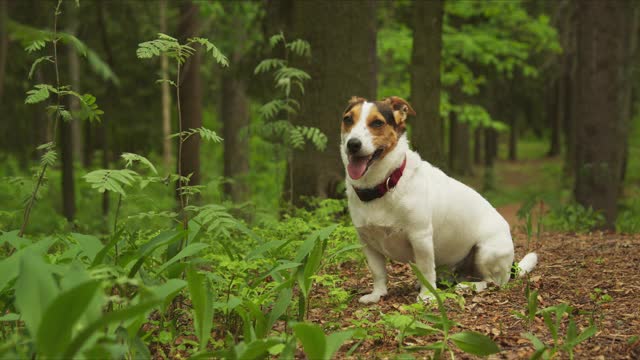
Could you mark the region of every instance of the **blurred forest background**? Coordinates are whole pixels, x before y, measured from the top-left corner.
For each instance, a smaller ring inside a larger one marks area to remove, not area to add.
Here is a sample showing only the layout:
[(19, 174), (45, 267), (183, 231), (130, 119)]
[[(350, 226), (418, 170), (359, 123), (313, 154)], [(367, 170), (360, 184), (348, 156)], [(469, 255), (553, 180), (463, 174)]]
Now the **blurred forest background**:
[[(640, 75), (638, 58), (640, 6), (636, 0), (382, 1), (258, 0), (252, 1), (136, 0), (0, 0), (0, 355), (9, 358), (202, 358), (255, 359), (270, 357), (328, 359), (337, 356), (439, 357), (440, 353), (486, 355), (502, 351), (505, 358), (590, 358), (603, 353), (607, 359), (640, 357), (640, 316), (637, 311), (640, 215)], [(511, 223), (517, 254), (536, 250), (542, 259), (532, 276), (472, 297), (447, 289), (433, 292), (438, 304), (415, 303), (415, 279), (408, 265), (390, 264), (390, 294), (379, 305), (361, 306), (356, 299), (371, 285), (344, 197), (344, 169), (339, 156), (340, 122), (349, 98), (355, 95), (374, 100), (393, 95), (408, 99), (418, 116), (409, 119), (409, 140), (423, 158), (481, 192)]]
[[(516, 1), (321, 2), (271, 1), (221, 2), (197, 1), (82, 1), (79, 6), (66, 1), (57, 27), (83, 41), (85, 54), (63, 40), (58, 53), (60, 81), (81, 93), (92, 93), (104, 114), (100, 121), (64, 121), (52, 130), (52, 115), (24, 102), (25, 92), (54, 78), (53, 67), (40, 64), (29, 72), (37, 55), (23, 49), (30, 39), (29, 30), (51, 28), (51, 4), (45, 1), (2, 1), (1, 9), (0, 97), (2, 112), (0, 151), (3, 180), (1, 224), (10, 228), (22, 219), (15, 212), (34, 187), (28, 176), (17, 183), (11, 179), (28, 173), (41, 154), (36, 148), (56, 135), (61, 159), (53, 168), (36, 212), (46, 213), (37, 226), (46, 229), (67, 227), (63, 217), (76, 226), (96, 227), (115, 212), (114, 199), (98, 199), (81, 177), (91, 169), (117, 167), (122, 152), (142, 154), (160, 165), (162, 176), (176, 168), (177, 148), (167, 136), (178, 131), (175, 95), (169, 84), (156, 84), (156, 78), (174, 78), (176, 69), (163, 58), (143, 62), (136, 58), (137, 44), (162, 32), (183, 40), (194, 36), (209, 37), (230, 61), (226, 69), (196, 53), (184, 66), (181, 105), (186, 128), (208, 127), (225, 139), (222, 145), (202, 143), (197, 134), (187, 141), (182, 156), (184, 174), (192, 174), (190, 185), (204, 185), (201, 202), (232, 203), (249, 219), (276, 218), (284, 203), (303, 204), (305, 197), (342, 197), (344, 172), (337, 152), (340, 113), (350, 95), (360, 95), (371, 99), (394, 95), (408, 98), (419, 115), (411, 121), (410, 136), (413, 146), (428, 161), (481, 190), (498, 206), (539, 196), (560, 212), (598, 218), (598, 224), (614, 229), (621, 212), (626, 220), (639, 217), (640, 204), (632, 201), (639, 181), (637, 113), (637, 27), (632, 2)], [(292, 87), (285, 97), (295, 103), (295, 112), (273, 105), (282, 90), (269, 75), (253, 72), (262, 59), (286, 56), (289, 63), (305, 73), (304, 88)], [(308, 142), (298, 147), (287, 142), (281, 127), (268, 125), (276, 119), (319, 129), (326, 137), (326, 149)], [(122, 208), (127, 213), (136, 213), (137, 208), (170, 209), (173, 190), (161, 187)], [(270, 47), (268, 37), (282, 32), (286, 39), (302, 39), (310, 43), (310, 54), (287, 54), (282, 46)], [(514, 193), (505, 190), (506, 175), (523, 185)], [(509, 174), (494, 171), (504, 161), (514, 162)], [(80, 108), (71, 99), (65, 106), (72, 110)]]

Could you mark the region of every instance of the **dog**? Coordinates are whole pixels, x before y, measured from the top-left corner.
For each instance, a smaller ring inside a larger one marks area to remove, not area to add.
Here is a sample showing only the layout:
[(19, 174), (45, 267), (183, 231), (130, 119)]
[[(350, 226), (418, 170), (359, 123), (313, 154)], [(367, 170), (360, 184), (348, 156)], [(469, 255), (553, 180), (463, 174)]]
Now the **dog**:
[[(340, 152), (346, 171), (346, 192), (350, 214), (362, 245), (373, 280), (373, 291), (359, 298), (360, 303), (375, 303), (387, 294), (385, 258), (400, 262), (413, 262), (431, 286), (436, 287), (436, 267), (458, 275), (457, 280), (472, 282), (477, 292), (485, 288), (488, 282), (503, 286), (510, 278), (514, 256), (514, 247), (508, 223), (489, 202), (473, 189), (448, 176), (444, 172), (421, 159), (420, 155), (410, 149), (406, 134), (406, 117), (417, 115), (409, 103), (401, 98), (393, 96), (379, 101), (368, 101), (360, 96), (351, 98), (342, 118)], [(537, 255), (533, 252), (526, 255), (519, 263), (516, 272), (520, 277), (533, 270), (537, 262)], [(417, 301), (427, 301), (433, 297), (425, 286), (421, 286)]]

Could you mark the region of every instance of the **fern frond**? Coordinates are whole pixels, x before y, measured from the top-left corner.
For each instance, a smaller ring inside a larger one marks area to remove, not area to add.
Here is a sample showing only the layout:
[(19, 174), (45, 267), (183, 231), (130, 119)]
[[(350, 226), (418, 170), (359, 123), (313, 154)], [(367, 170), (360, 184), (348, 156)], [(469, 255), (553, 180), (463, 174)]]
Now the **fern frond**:
[(301, 126), (296, 126), (291, 129), (289, 136), (290, 145), (296, 149), (302, 149), (307, 141), (311, 142), (317, 150), (324, 151), (326, 147), (327, 142), (327, 138), (325, 134), (321, 132), (318, 128), (313, 127)]
[(133, 162), (138, 162), (153, 171), (153, 173), (157, 175), (158, 173), (155, 167), (146, 157), (134, 153), (130, 153), (126, 152), (121, 155), (122, 159), (126, 162), (125, 167), (130, 168), (133, 164)]
[(226, 208), (219, 205), (211, 204), (202, 207), (194, 206), (188, 206), (184, 209), (196, 214), (193, 219), (194, 221), (198, 223), (209, 233), (211, 233), (217, 236), (223, 236), (227, 237), (231, 235), (231, 231), (236, 230), (240, 228), (240, 223), (233, 216), (229, 214)]
[(299, 56), (310, 57), (311, 57), (311, 48), (310, 44), (306, 41), (301, 39), (297, 39), (293, 41), (286, 44), (286, 48), (290, 50), (295, 54)]
[(169, 138), (181, 137), (182, 141), (186, 141), (189, 137), (195, 134), (199, 134), (202, 139), (206, 141), (211, 141), (215, 143), (219, 143), (223, 141), (223, 139), (217, 135), (215, 131), (202, 127), (198, 128), (192, 128), (184, 131), (180, 133), (175, 133), (170, 135)]
[(229, 63), (227, 57), (221, 52), (219, 50), (215, 45), (205, 38), (196, 37), (187, 40), (190, 42), (194, 42), (199, 44), (203, 46), (206, 50), (206, 52), (211, 53), (216, 62), (220, 64), (224, 67), (228, 67)]
[(31, 67), (28, 75), (28, 79), (31, 79), (37, 67), (41, 62), (46, 61), (53, 63), (54, 63), (53, 58), (52, 56), (44, 56), (39, 58), (34, 61)]
[[(41, 166), (53, 166), (57, 160), (57, 152), (53, 149), (52, 145), (51, 147), (48, 147), (46, 152), (41, 156), (41, 160), (40, 162)], [(51, 144), (53, 143), (48, 143)]]
[(285, 38), (283, 32), (278, 33), (280, 34), (276, 34), (270, 37), (269, 39), (269, 43), (272, 48), (276, 46), (279, 42), (285, 42)]
[(282, 110), (285, 104), (284, 100), (279, 99), (275, 99), (261, 106), (258, 111), (261, 117), (268, 120), (276, 116), (278, 112)]
[(140, 43), (138, 44), (138, 48), (136, 52), (137, 57), (142, 59), (151, 58), (155, 56), (159, 56), (163, 53), (167, 53), (168, 56), (175, 57), (179, 49), (180, 45), (176, 39), (165, 34), (159, 33), (157, 39)]
[(135, 179), (135, 177), (139, 175), (136, 172), (129, 169), (113, 170), (102, 169), (100, 170), (96, 170), (89, 173), (84, 176), (85, 180), (95, 189), (102, 193), (106, 191), (114, 192), (126, 197), (126, 193), (123, 186), (129, 186)]
[(254, 74), (258, 74), (267, 72), (273, 69), (277, 69), (286, 66), (286, 61), (285, 61), (281, 59), (273, 58), (269, 58), (271, 59), (265, 59), (260, 62), (256, 67), (254, 71)]
[(25, 104), (33, 104), (41, 102), (49, 98), (50, 93), (56, 93), (58, 92), (53, 86), (45, 84), (39, 84), (34, 86), (34, 89), (27, 91), (27, 97), (25, 100)]

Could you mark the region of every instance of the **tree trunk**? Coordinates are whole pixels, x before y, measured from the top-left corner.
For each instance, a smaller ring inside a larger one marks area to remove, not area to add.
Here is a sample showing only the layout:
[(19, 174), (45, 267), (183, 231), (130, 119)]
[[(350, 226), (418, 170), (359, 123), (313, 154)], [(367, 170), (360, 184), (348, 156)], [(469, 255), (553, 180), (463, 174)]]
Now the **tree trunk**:
[[(70, 79), (70, 84), (73, 91), (81, 93), (80, 86), (80, 67), (79, 56), (72, 46), (68, 44), (68, 68)], [(73, 157), (74, 161), (78, 161), (84, 164), (83, 155), (82, 122), (78, 119), (74, 118), (71, 122), (72, 146)], [(67, 32), (71, 34), (76, 35), (78, 24), (77, 16), (78, 12), (75, 4), (71, 3), (67, 3), (66, 9), (67, 21)], [(79, 100), (75, 97), (71, 96), (69, 99), (69, 109), (74, 115), (80, 112), (80, 105)]]
[(440, 71), (442, 39), (443, 0), (434, 0), (430, 1), (413, 1), (413, 43), (411, 63), (411, 103), (417, 114), (417, 118), (411, 125), (412, 146), (419, 152), (423, 158), (432, 164), (439, 167), (446, 165), (445, 160), (443, 132), (443, 127), (439, 112), (440, 100)]
[[(182, 132), (191, 129), (202, 127), (202, 88), (200, 71), (201, 63), (201, 54), (198, 48), (195, 54), (190, 57), (184, 65), (181, 78), (180, 91), (180, 104), (182, 115)], [(200, 169), (200, 138), (197, 134), (189, 137), (182, 146), (182, 153), (179, 160), (181, 163), (181, 176), (188, 176), (191, 174), (189, 185), (199, 185), (201, 180)], [(180, 8), (181, 16), (179, 27), (179, 32), (181, 41), (185, 41), (186, 39), (197, 35), (199, 30), (198, 7), (193, 1), (187, 1), (182, 3)]]
[(576, 85), (574, 92), (576, 107), (576, 159), (575, 168), (576, 180), (574, 189), (576, 200), (586, 207), (590, 207), (604, 214), (607, 228), (614, 229), (617, 212), (617, 203), (620, 193), (621, 176), (630, 121), (630, 113), (632, 57), (635, 44), (630, 43), (637, 28), (637, 5), (630, 1), (588, 1), (577, 3), (577, 62)]
[(449, 129), (450, 133), (449, 144), (449, 165), (450, 171), (454, 174), (462, 176), (470, 175), (472, 171), (470, 152), (470, 138), (469, 125), (470, 124), (458, 121), (455, 113), (451, 113), (450, 118), (450, 124)]
[(562, 120), (564, 116), (565, 108), (564, 96), (565, 84), (560, 77), (552, 84), (549, 94), (549, 98), (547, 102), (547, 109), (546, 113), (550, 124), (551, 133), (550, 138), (550, 147), (547, 156), (552, 157), (556, 156), (560, 154), (560, 136)]
[(8, 36), (6, 26), (6, 20), (8, 17), (8, 8), (6, 0), (0, 0), (0, 106), (3, 101), (4, 81), (5, 77), (7, 54), (8, 50)]
[[(112, 49), (110, 44), (106, 26), (104, 9), (106, 0), (102, 0), (96, 8), (97, 14), (97, 19), (100, 31), (102, 44), (106, 55), (106, 61), (111, 69), (115, 69), (115, 63)], [(97, 127), (97, 136), (102, 153), (101, 163), (102, 169), (108, 169), (110, 157), (108, 137), (108, 122), (102, 121)], [(109, 193), (105, 191), (102, 197), (102, 213), (105, 224), (109, 214)], [(117, 99), (118, 88), (110, 81), (108, 85), (111, 94)]]
[(221, 90), (222, 96), (220, 110), (220, 116), (224, 123), (223, 137), (224, 139), (224, 174), (225, 178), (233, 179), (233, 183), (225, 183), (225, 193), (230, 196), (234, 202), (241, 202), (247, 200), (249, 194), (249, 190), (246, 181), (243, 177), (249, 172), (249, 165), (247, 133), (241, 136), (242, 128), (246, 131), (249, 124), (249, 102), (246, 93), (246, 86), (245, 81), (237, 74), (231, 74), (225, 73), (222, 78)]
[[(163, 161), (165, 168), (167, 171), (171, 168), (172, 158), (172, 141), (169, 137), (171, 134), (171, 105), (170, 84), (166, 82), (162, 82), (161, 87), (162, 124), (163, 146)], [(166, 10), (167, 8), (167, 0), (160, 0), (159, 7), (160, 5), (160, 32), (167, 34)], [(161, 75), (162, 79), (168, 79), (169, 77), (168, 71), (169, 67), (168, 57), (164, 53), (161, 57)]]
[(483, 129), (481, 126), (477, 126), (474, 131), (474, 162), (477, 166), (482, 164), (482, 152), (483, 148), (482, 139)]
[[(304, 151), (295, 151), (292, 162), (293, 178), (294, 204), (301, 204), (300, 196), (336, 197), (338, 185), (344, 178), (344, 169), (337, 152), (335, 141), (340, 138), (340, 118), (350, 96), (358, 95), (371, 99), (376, 97), (376, 80), (375, 76), (376, 16), (374, 1), (348, 1), (344, 2), (332, 1), (301, 1), (293, 3), (292, 16), (294, 33), (288, 39), (300, 38), (309, 41), (313, 55), (310, 62), (300, 62), (299, 66), (310, 74), (311, 79), (305, 86), (305, 93), (301, 100), (300, 116), (296, 123), (319, 128), (330, 139), (326, 151), (320, 152), (308, 145)], [(289, 184), (285, 183), (285, 189), (289, 189)]]
[(508, 113), (510, 114), (509, 119), (510, 130), (509, 131), (509, 143), (508, 156), (510, 161), (517, 161), (517, 148), (518, 126), (518, 120), (515, 114), (515, 111), (509, 111)]
[(63, 214), (69, 222), (73, 222), (76, 210), (75, 201), (74, 166), (73, 168), (73, 138), (71, 121), (60, 121), (60, 143), (62, 166), (62, 194)]

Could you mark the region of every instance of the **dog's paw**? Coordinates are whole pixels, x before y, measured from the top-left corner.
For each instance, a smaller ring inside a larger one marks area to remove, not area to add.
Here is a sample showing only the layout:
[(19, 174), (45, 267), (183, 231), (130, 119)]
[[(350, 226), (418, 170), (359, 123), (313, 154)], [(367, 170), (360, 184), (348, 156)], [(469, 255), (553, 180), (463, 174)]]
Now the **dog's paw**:
[(386, 295), (386, 293), (379, 293), (373, 292), (371, 293), (363, 296), (359, 298), (359, 302), (363, 304), (367, 304), (376, 303), (379, 301), (382, 296)]
[(418, 295), (417, 300), (417, 302), (431, 303), (432, 302), (435, 300), (435, 296), (429, 292), (422, 292)]

